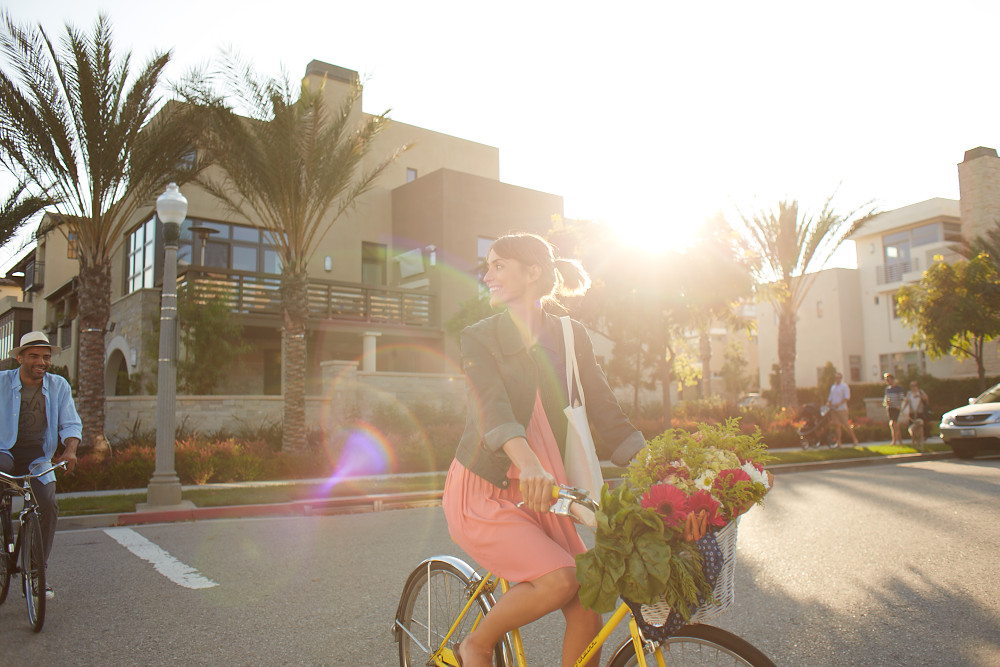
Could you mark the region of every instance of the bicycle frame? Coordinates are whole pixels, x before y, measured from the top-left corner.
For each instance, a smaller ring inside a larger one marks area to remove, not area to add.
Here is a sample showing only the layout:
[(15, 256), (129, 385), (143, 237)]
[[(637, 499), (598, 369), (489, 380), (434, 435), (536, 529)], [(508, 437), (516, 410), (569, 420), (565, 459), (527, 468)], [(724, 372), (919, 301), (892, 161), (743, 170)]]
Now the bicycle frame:
[[(440, 667), (458, 667), (458, 662), (451, 647), (450, 639), (480, 595), (484, 593), (492, 593), (498, 586), (503, 594), (511, 588), (507, 580), (487, 573), (470, 594), (465, 605), (454, 621), (439, 647), (432, 655), (430, 664)], [(635, 647), (639, 667), (648, 667), (645, 657), (644, 646), (645, 640), (642, 636), (628, 606), (623, 602), (601, 629), (597, 635), (581, 656), (574, 663), (575, 667), (585, 665), (606, 642), (612, 633), (625, 618), (629, 617), (630, 636)], [(509, 634), (515, 661), (518, 667), (528, 667), (526, 655), (520, 629), (515, 627)], [(666, 667), (661, 650), (658, 645), (655, 649), (656, 667)], [(483, 616), (482, 612), (478, 612), (472, 630), (476, 628)]]
[[(66, 463), (58, 463), (39, 473), (30, 473), (26, 475), (18, 476), (0, 472), (0, 494), (5, 496), (2, 511), (7, 512), (12, 500), (15, 496), (21, 496), (23, 500), (23, 506), (18, 514), (17, 519), (19, 527), (24, 527), (27, 515), (32, 514), (38, 515), (38, 507), (31, 488), (31, 480), (42, 476), (58, 468), (64, 468)], [(13, 546), (13, 550), (8, 552), (8, 564), (11, 574), (17, 574), (22, 573), (18, 563), (24, 530), (19, 529)], [(7, 517), (10, 522), (12, 518), (12, 507)], [(6, 549), (8, 545), (4, 544), (2, 548)]]

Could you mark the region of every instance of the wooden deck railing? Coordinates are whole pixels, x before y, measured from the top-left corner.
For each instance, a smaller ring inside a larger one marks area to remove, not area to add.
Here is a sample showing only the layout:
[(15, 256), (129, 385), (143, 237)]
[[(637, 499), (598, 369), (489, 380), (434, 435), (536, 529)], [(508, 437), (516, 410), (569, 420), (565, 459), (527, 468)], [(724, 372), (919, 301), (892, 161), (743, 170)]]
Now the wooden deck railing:
[[(308, 285), (308, 300), (310, 317), (316, 319), (342, 319), (376, 323), (387, 323), (418, 327), (432, 327), (432, 295), (428, 292), (336, 281), (310, 279)], [(178, 277), (178, 287), (195, 283), (201, 293), (226, 303), (234, 313), (281, 316), (280, 275), (192, 265), (182, 269)]]

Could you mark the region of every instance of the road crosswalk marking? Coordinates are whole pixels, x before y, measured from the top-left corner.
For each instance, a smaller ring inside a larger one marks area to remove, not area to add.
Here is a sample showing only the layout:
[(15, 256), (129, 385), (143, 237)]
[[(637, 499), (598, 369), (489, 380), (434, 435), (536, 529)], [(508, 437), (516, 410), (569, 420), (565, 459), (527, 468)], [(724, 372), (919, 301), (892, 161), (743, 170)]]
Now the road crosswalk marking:
[(116, 527), (104, 529), (105, 533), (138, 557), (151, 563), (158, 572), (180, 586), (192, 589), (211, 588), (219, 584), (203, 576), (195, 569), (181, 562), (157, 545), (130, 528)]

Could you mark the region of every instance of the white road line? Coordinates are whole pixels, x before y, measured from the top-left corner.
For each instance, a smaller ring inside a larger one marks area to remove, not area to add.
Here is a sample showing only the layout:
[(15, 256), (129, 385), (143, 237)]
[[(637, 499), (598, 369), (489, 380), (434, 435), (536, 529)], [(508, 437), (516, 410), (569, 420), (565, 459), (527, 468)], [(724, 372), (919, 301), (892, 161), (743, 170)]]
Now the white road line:
[(104, 529), (105, 533), (138, 557), (151, 563), (158, 572), (180, 586), (193, 589), (211, 588), (219, 584), (199, 574), (196, 570), (176, 559), (167, 552), (130, 528), (117, 527)]

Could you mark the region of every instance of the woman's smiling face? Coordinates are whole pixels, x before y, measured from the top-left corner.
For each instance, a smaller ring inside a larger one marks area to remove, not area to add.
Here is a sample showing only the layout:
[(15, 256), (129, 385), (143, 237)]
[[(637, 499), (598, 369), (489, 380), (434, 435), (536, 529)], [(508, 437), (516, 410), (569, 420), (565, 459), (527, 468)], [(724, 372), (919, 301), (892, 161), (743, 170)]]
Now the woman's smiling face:
[(540, 270), (533, 266), (525, 266), (521, 261), (499, 257), (491, 248), (487, 258), (488, 269), (483, 279), (490, 293), (490, 305), (495, 306), (502, 304), (509, 304), (513, 301), (520, 299), (536, 300), (533, 286), (537, 281)]

